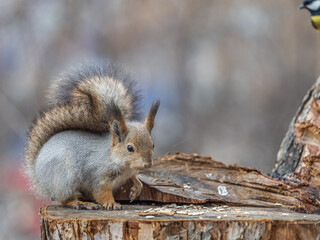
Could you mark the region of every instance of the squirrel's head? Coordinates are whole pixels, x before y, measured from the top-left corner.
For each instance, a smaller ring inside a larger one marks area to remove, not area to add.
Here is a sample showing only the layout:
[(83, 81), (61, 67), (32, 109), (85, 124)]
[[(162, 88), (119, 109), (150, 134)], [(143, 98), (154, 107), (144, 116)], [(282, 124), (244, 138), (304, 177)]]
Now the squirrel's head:
[(126, 123), (122, 115), (119, 111), (115, 119), (112, 123), (110, 128), (113, 136), (112, 141), (112, 152), (118, 156), (125, 164), (131, 168), (138, 169), (142, 169), (147, 168), (152, 166), (153, 153), (154, 145), (153, 141), (151, 137), (151, 132), (153, 128), (154, 124), (155, 117), (157, 113), (160, 104), (159, 100), (153, 104), (144, 123), (136, 122), (128, 122)]

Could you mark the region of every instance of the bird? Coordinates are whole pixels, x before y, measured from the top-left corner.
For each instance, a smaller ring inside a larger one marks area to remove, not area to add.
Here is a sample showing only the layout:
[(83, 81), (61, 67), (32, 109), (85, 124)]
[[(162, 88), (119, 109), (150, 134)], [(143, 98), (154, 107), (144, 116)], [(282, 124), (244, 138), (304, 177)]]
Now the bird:
[(299, 7), (299, 9), (307, 9), (311, 14), (311, 20), (312, 26), (320, 32), (320, 0), (304, 0), (304, 1)]

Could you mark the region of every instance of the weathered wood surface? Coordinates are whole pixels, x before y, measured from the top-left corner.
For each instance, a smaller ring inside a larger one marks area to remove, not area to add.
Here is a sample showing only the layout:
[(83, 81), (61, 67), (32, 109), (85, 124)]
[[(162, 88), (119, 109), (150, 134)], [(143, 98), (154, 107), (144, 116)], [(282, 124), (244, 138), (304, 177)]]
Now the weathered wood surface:
[(158, 206), (134, 205), (125, 205), (124, 210), (112, 211), (82, 210), (77, 210), (66, 208), (59, 206), (50, 206), (42, 208), (40, 213), (41, 219), (42, 239), (138, 239), (142, 240), (163, 239), (178, 239), (185, 240), (202, 239), (206, 240), (213, 239), (221, 240), (248, 239), (252, 240), (257, 239), (263, 240), (268, 239), (288, 239), (292, 240), (299, 239), (320, 239), (320, 216), (313, 214), (303, 214), (290, 212), (284, 209), (280, 211), (278, 209), (235, 207), (213, 207), (215, 206), (188, 207), (191, 213), (199, 215), (188, 215), (183, 212), (183, 206), (171, 207), (163, 207), (162, 209), (175, 212), (173, 215), (157, 214), (152, 213), (152, 209), (159, 209)]
[(282, 142), (272, 173), (273, 177), (282, 179), (287, 181), (314, 186), (320, 186), (320, 106), (320, 77), (307, 93), (303, 100), (301, 105), (292, 120), (286, 135)]
[[(231, 165), (227, 166), (220, 162), (215, 161), (210, 157), (205, 157), (195, 154), (184, 154), (181, 153), (173, 155), (167, 154), (166, 156), (155, 160), (153, 167), (139, 174), (139, 178), (144, 184), (143, 190), (137, 200), (168, 203), (201, 203), (210, 202), (231, 205), (265, 207), (286, 207), (297, 211), (308, 212), (319, 212), (320, 208), (320, 203), (318, 195), (314, 192), (318, 190), (307, 186), (287, 183), (270, 177), (255, 169)], [(116, 196), (116, 200), (129, 200), (129, 193), (131, 185), (128, 184), (118, 190)]]

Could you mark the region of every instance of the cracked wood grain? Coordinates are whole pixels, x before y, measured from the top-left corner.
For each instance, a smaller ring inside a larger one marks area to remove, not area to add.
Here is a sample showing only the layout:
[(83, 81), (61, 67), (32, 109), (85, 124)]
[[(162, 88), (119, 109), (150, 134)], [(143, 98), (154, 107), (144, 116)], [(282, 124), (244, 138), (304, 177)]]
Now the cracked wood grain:
[[(208, 202), (239, 206), (272, 207), (284, 207), (298, 211), (307, 212), (318, 212), (320, 208), (319, 199), (315, 194), (316, 188), (311, 188), (307, 185), (296, 184), (292, 184), (276, 179), (272, 178), (256, 169), (243, 167), (235, 165), (228, 166), (209, 157), (201, 156), (197, 154), (188, 154), (178, 153), (173, 155), (169, 154), (162, 158), (156, 159), (153, 167), (140, 173), (139, 178), (144, 185), (142, 192), (138, 199), (139, 201), (143, 201), (167, 203), (204, 203)], [(129, 200), (128, 195), (131, 185), (130, 182), (118, 190), (116, 194), (116, 200)]]

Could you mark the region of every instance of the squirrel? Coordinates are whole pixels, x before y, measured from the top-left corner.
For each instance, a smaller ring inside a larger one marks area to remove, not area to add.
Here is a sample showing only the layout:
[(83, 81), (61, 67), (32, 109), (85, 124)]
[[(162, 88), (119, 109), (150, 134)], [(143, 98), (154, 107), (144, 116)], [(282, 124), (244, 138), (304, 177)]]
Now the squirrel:
[(25, 155), (25, 171), (30, 180), (32, 188), (37, 195), (49, 197), (52, 201), (57, 201), (64, 205), (79, 209), (104, 209), (108, 210), (121, 209), (121, 205), (114, 200), (113, 192), (131, 178), (134, 183), (129, 196), (132, 202), (140, 193), (143, 186), (137, 176), (139, 170), (152, 166), (152, 162), (154, 145), (151, 136), (155, 118), (160, 104), (160, 99), (153, 103), (144, 122), (139, 122), (140, 116), (138, 105), (140, 98), (140, 91), (136, 91), (136, 82), (132, 79), (131, 75), (120, 70), (119, 66), (108, 62), (87, 62), (78, 69), (74, 69), (52, 83), (50, 88), (46, 107), (37, 115), (28, 132), (28, 140)]

